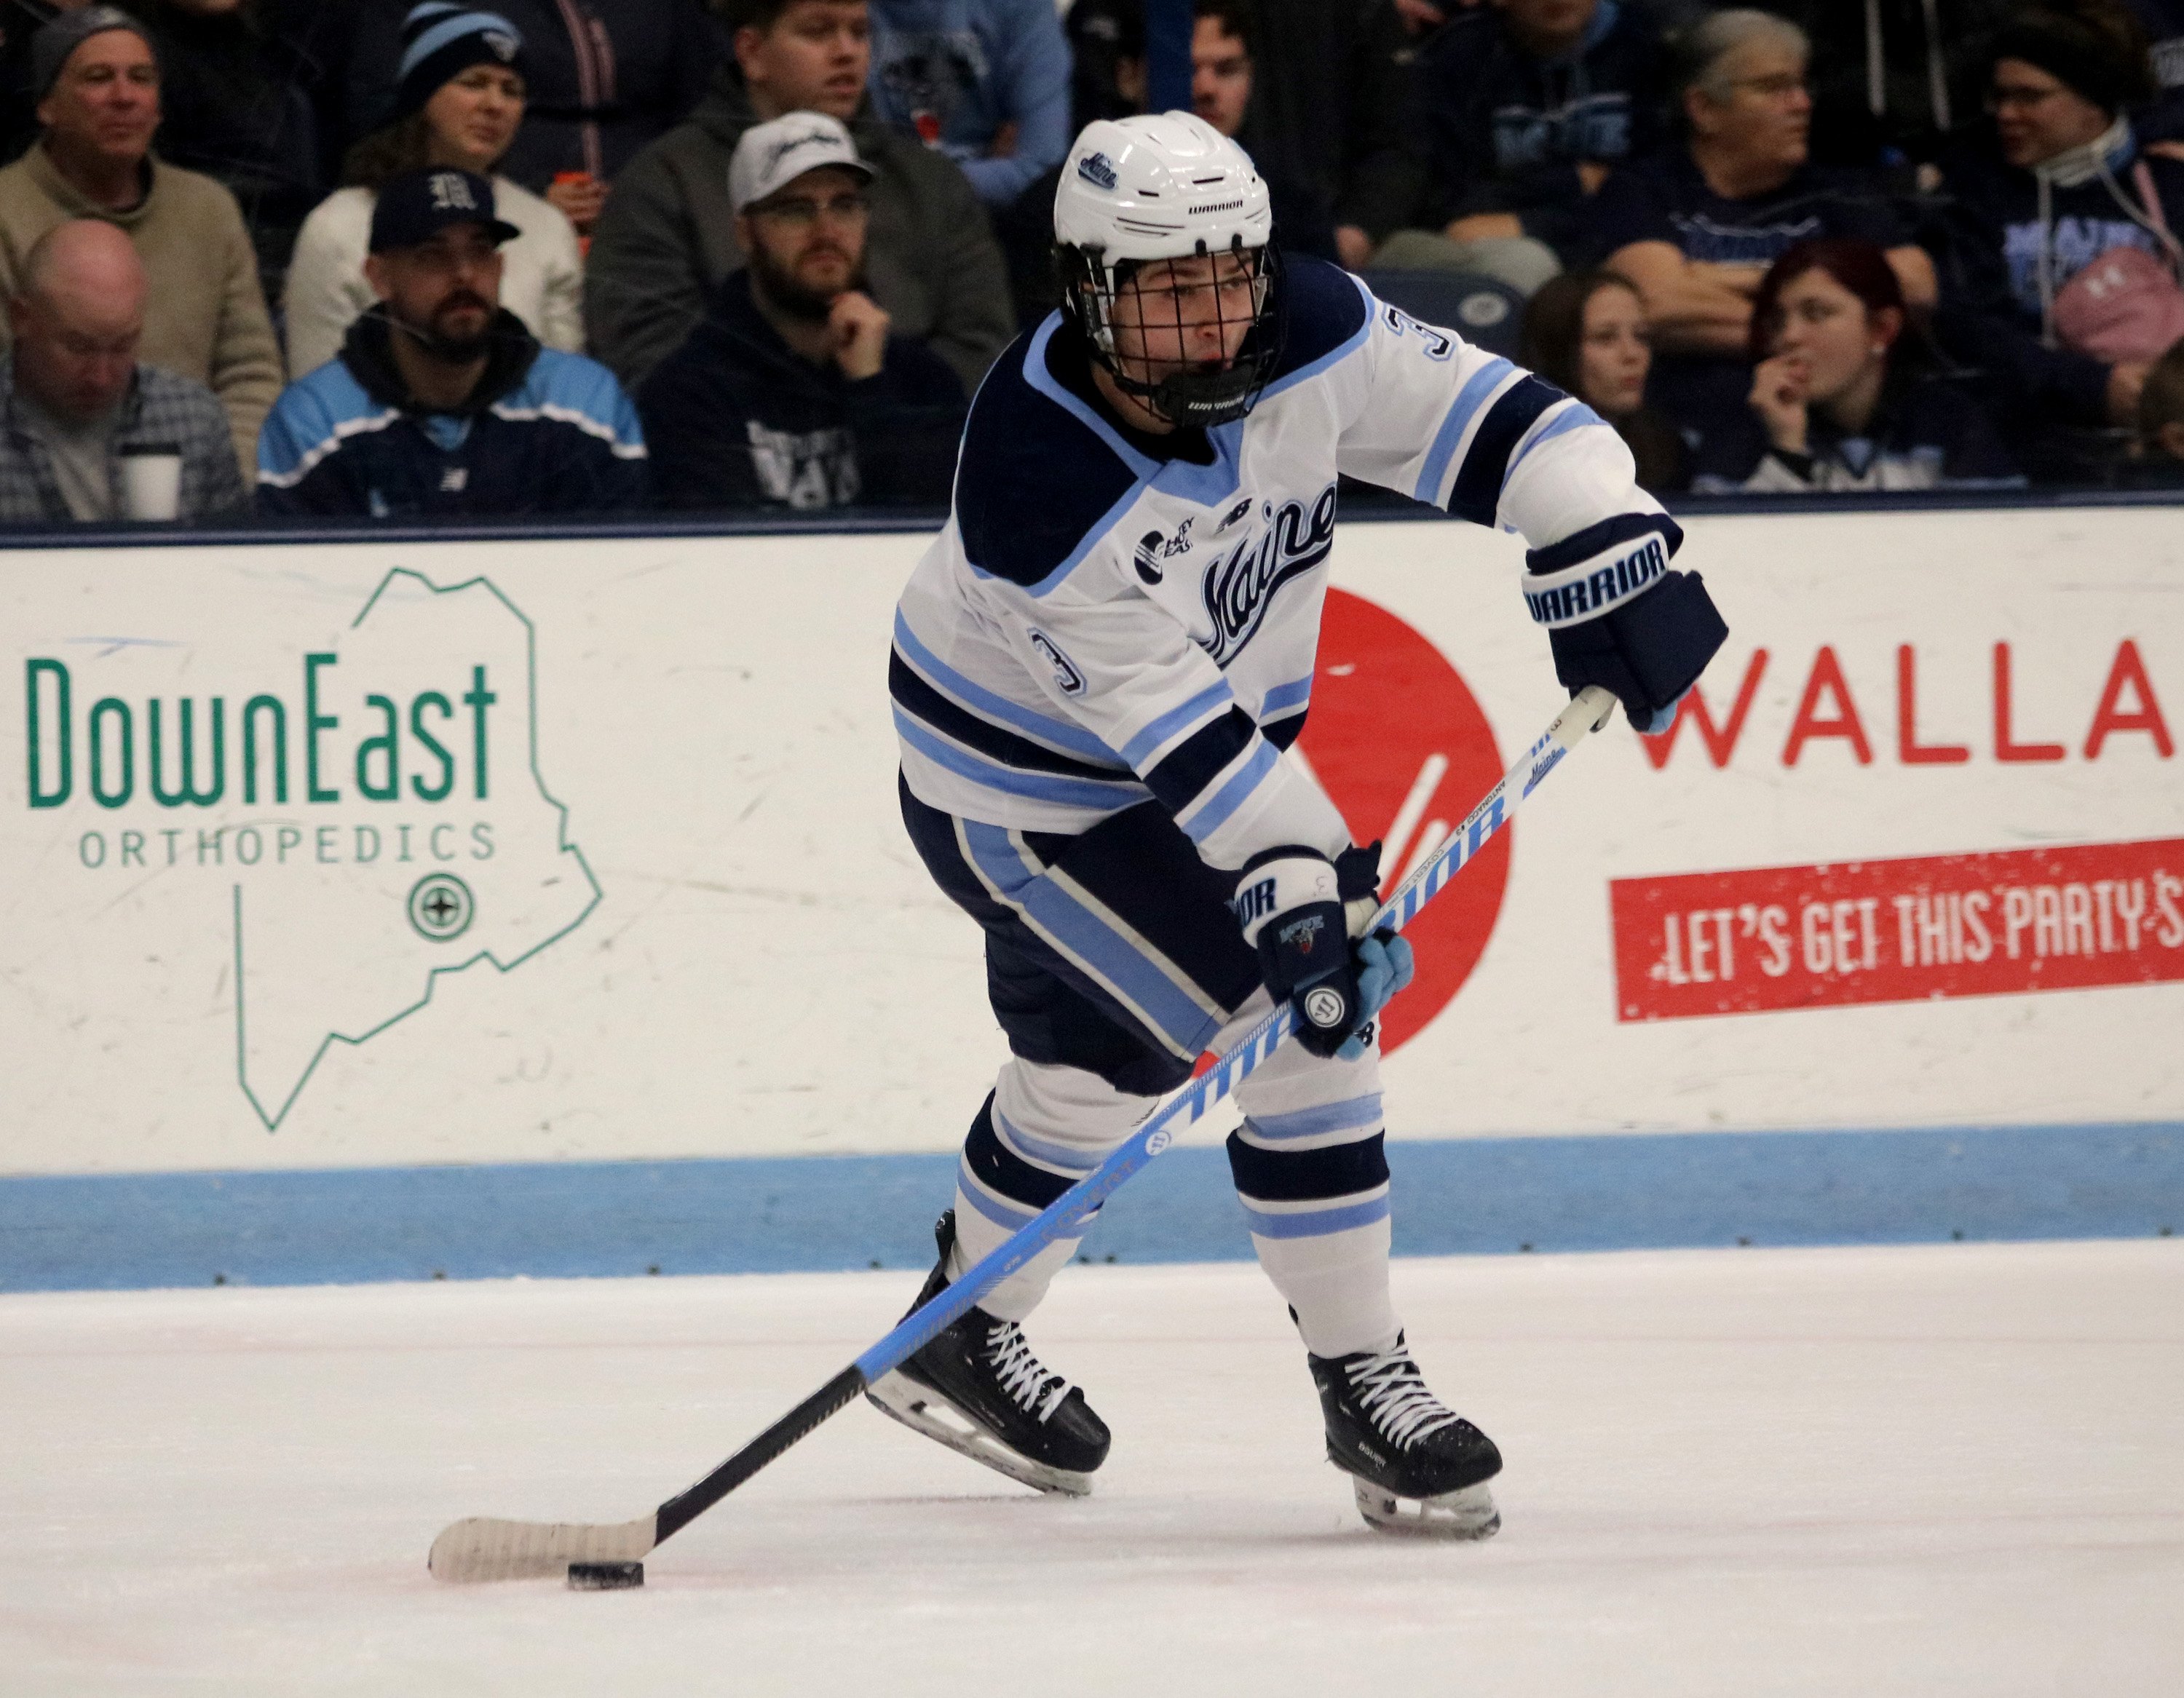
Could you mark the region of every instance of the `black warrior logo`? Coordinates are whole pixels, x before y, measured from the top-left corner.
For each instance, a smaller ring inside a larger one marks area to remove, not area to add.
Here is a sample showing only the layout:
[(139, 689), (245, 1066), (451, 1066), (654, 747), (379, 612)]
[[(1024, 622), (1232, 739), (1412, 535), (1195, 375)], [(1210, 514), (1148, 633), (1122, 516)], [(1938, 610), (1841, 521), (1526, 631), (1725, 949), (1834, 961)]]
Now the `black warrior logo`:
[(1201, 587), (1204, 604), (1212, 626), (1212, 635), (1200, 642), (1216, 661), (1224, 665), (1256, 636), (1280, 586), (1318, 565), (1331, 551), (1337, 499), (1336, 485), (1330, 482), (1307, 510), (1300, 501), (1287, 501), (1269, 514), (1268, 529), (1254, 537), (1248, 536), (1206, 571)]

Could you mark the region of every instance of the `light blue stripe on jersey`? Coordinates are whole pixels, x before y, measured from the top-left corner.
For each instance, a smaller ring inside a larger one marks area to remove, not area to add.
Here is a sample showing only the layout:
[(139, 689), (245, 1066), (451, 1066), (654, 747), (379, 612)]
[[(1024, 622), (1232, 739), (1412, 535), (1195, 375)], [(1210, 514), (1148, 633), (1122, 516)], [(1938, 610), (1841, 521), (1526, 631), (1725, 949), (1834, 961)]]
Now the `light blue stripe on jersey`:
[(1038, 1137), (1022, 1131), (995, 1109), (991, 1115), (997, 1132), (1005, 1143), (1026, 1159), (1068, 1172), (1084, 1173), (1096, 1166), (1102, 1157), (1096, 1153)]
[(979, 1183), (965, 1159), (959, 1161), (957, 1188), (959, 1194), (990, 1221), (1005, 1230), (1013, 1233), (1036, 1217), (1039, 1210), (1018, 1206), (994, 1194)]
[(1262, 714), (1267, 717), (1281, 715), (1309, 702), (1313, 681), (1309, 675), (1304, 678), (1273, 687), (1266, 693), (1262, 701)]
[(1144, 788), (1134, 781), (1110, 785), (1100, 781), (1072, 778), (1005, 765), (950, 743), (897, 706), (894, 711), (894, 724), (901, 738), (919, 753), (956, 775), (1002, 793), (1069, 806), (1117, 810), (1144, 799)]
[(1262, 738), (1255, 738), (1256, 747), (1240, 768), (1211, 799), (1185, 819), (1178, 818), (1178, 822), (1195, 843), (1201, 843), (1216, 833), (1273, 772), (1279, 761), (1279, 750)]
[(1233, 692), (1225, 679), (1218, 681), (1184, 704), (1160, 715), (1128, 740), (1118, 752), (1134, 770), (1139, 766), (1154, 751), (1184, 729), (1208, 716), (1216, 708), (1234, 704)]
[(981, 873), (1064, 954), (1127, 1006), (1135, 1010), (1181, 1055), (1195, 1058), (1217, 1032), (1220, 1022), (1192, 1000), (1159, 966), (1147, 959), (1139, 943), (1120, 933), (1050, 879), (1028, 874), (1024, 859), (1006, 828), (962, 820), (961, 836)]
[(1470, 423), (1496, 388), (1516, 370), (1510, 361), (1497, 357), (1490, 360), (1465, 382), (1444, 419), (1428, 454), (1413, 493), (1416, 499), (1438, 506), (1440, 487), (1458, 445)]
[(1546, 443), (1569, 431), (1588, 426), (1606, 426), (1605, 421), (1591, 408), (1573, 398), (1555, 412), (1543, 426), (1538, 426), (1512, 457), (1502, 482), (1505, 488), (1508, 476), (1526, 456)]
[(1390, 1198), (1384, 1190), (1381, 1194), (1362, 1203), (1294, 1213), (1272, 1213), (1253, 1207), (1247, 1200), (1242, 1204), (1250, 1231), (1257, 1237), (1281, 1239), (1323, 1236), (1385, 1220), (1390, 1213)]
[(1112, 763), (1116, 754), (1095, 732), (1067, 721), (1047, 716), (989, 690), (944, 663), (913, 632), (900, 610), (896, 611), (894, 638), (905, 658), (936, 688), (956, 699), (966, 710), (1004, 722), (1033, 738), (1101, 765)]
[(1367, 299), (1366, 316), (1357, 331), (1334, 348), (1306, 365), (1269, 383), (1262, 392), (1261, 401), (1270, 399), (1293, 387), (1318, 375), (1367, 345), (1379, 304), (1362, 281), (1353, 276), (1348, 279)]
[(1382, 1096), (1378, 1092), (1338, 1102), (1284, 1113), (1247, 1116), (1243, 1125), (1249, 1133), (1269, 1141), (1282, 1141), (1378, 1125), (1382, 1116)]

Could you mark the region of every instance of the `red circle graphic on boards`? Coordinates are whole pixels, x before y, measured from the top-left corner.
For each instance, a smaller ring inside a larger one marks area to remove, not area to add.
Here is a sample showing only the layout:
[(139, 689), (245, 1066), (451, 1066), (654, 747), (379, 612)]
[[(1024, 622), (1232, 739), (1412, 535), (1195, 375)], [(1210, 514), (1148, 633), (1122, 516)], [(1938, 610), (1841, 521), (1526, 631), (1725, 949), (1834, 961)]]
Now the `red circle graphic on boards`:
[[(1327, 593), (1308, 721), (1299, 743), (1303, 754), (1360, 844), (1381, 838), (1383, 894), (1439, 844), (1503, 774), (1504, 764), (1484, 713), (1453, 666), (1419, 633), (1381, 606), (1332, 587)], [(1478, 963), (1499, 912), (1508, 875), (1511, 829), (1506, 827), (1406, 930), (1418, 960), (1416, 981), (1389, 1009), (1383, 1030), (1383, 1051), (1391, 1053), (1433, 1020), (1450, 1002)]]

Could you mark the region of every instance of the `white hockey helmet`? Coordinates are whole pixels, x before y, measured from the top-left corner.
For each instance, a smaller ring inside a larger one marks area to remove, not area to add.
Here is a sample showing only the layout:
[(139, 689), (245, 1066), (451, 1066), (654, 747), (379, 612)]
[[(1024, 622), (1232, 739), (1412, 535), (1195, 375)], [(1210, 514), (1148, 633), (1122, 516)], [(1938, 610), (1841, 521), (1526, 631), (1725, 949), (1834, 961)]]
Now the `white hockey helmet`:
[[(1064, 286), (1064, 310), (1080, 326), (1097, 359), (1123, 389), (1175, 424), (1211, 426), (1243, 416), (1255, 403), (1279, 351), (1273, 287), (1279, 270), (1268, 187), (1242, 148), (1194, 114), (1173, 112), (1093, 122), (1078, 135), (1064, 163), (1055, 201), (1054, 225)], [(1234, 252), (1250, 264), (1253, 282), (1252, 330), (1238, 359), (1219, 370), (1185, 368), (1150, 384), (1117, 369), (1112, 320), (1116, 294), (1144, 264)]]

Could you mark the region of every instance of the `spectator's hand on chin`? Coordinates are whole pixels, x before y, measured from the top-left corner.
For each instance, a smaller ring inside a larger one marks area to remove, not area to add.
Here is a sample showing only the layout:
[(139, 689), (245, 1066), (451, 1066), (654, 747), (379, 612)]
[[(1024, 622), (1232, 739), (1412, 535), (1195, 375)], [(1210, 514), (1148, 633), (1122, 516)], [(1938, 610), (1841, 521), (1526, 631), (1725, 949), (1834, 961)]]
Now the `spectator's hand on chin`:
[(865, 293), (850, 290), (835, 299), (827, 321), (836, 361), (845, 377), (855, 382), (878, 376), (883, 368), (885, 344), (891, 317)]
[(2129, 425), (2136, 422), (2142, 392), (2151, 367), (2145, 362), (2119, 362), (2109, 368), (2106, 393), (2107, 411), (2113, 424)]
[(1758, 364), (1749, 400), (1775, 449), (1802, 455), (1808, 452), (1808, 388), (1810, 373), (1804, 362), (1795, 355), (1778, 355)]

